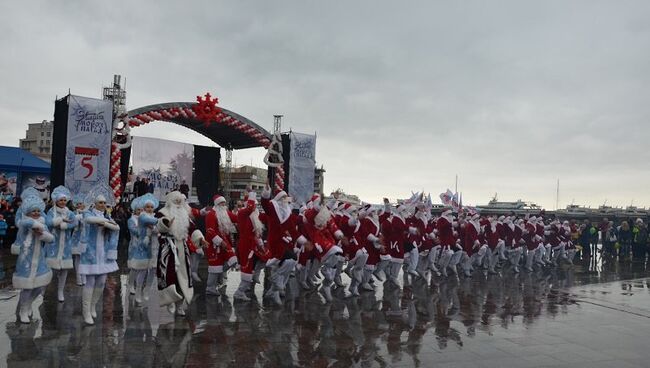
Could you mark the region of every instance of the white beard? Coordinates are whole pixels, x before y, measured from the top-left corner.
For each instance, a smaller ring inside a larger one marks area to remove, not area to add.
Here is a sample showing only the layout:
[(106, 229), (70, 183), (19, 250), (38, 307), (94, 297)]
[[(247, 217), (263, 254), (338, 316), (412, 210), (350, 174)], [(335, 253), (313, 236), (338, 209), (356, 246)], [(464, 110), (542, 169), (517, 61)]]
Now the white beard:
[(264, 229), (264, 225), (262, 223), (259, 218), (259, 210), (255, 209), (251, 214), (250, 216), (249, 216), (252, 223), (253, 229), (253, 231), (256, 237), (262, 237)]
[(174, 219), (173, 223), (170, 227), (170, 233), (177, 239), (181, 240), (186, 239), (188, 235), (188, 231), (190, 224), (190, 213), (186, 207), (186, 205), (177, 206), (169, 205), (165, 207), (167, 213), (166, 216), (169, 220)]
[(278, 217), (279, 222), (282, 223), (286, 222), (290, 216), (292, 211), (291, 207), (286, 200), (276, 201), (278, 200), (272, 200), (271, 202), (273, 205), (275, 210)]
[(216, 206), (215, 212), (218, 222), (219, 230), (222, 234), (226, 235), (230, 235), (234, 230), (234, 226), (230, 218), (225, 206)]
[(326, 206), (322, 206), (317, 215), (315, 216), (314, 221), (316, 228), (320, 229), (324, 229), (327, 225), (328, 222), (331, 218), (331, 213), (327, 208)]

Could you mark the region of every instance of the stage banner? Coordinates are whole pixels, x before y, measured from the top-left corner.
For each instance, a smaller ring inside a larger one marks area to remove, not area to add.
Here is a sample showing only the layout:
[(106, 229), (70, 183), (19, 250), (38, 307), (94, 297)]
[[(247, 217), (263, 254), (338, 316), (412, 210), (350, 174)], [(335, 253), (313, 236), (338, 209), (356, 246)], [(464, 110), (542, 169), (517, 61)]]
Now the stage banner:
[(68, 112), (64, 184), (74, 195), (86, 193), (99, 182), (109, 186), (109, 173), (112, 125), (112, 101), (69, 95), (68, 100), (69, 107)]
[(0, 199), (3, 199), (11, 203), (17, 192), (18, 173), (16, 171), (8, 170), (0, 170)]
[(194, 157), (194, 146), (191, 144), (152, 138), (140, 137), (133, 137), (131, 154), (133, 174), (141, 179), (149, 179), (149, 183), (153, 185), (153, 193), (157, 198), (162, 199), (169, 191), (178, 190), (183, 180), (192, 189), (192, 172)]
[(289, 172), (289, 195), (294, 199), (294, 203), (300, 204), (305, 203), (310, 199), (314, 191), (315, 150), (316, 140), (316, 136), (292, 132), (290, 135), (290, 149)]

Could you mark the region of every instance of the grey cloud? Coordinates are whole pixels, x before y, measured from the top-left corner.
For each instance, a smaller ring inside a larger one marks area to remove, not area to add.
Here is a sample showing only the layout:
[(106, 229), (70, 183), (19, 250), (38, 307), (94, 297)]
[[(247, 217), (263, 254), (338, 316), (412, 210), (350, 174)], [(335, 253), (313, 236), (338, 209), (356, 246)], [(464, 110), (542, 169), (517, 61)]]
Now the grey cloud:
[[(647, 22), (650, 5), (642, 1), (620, 4), (604, 1), (496, 2), (352, 2), (203, 2), (189, 4), (174, 2), (85, 2), (5, 4), (0, 16), (0, 78), (0, 115), (3, 131), (2, 144), (15, 145), (24, 132), (23, 124), (52, 117), (54, 95), (66, 94), (68, 86), (77, 94), (96, 96), (114, 72), (126, 76), (130, 108), (165, 101), (190, 100), (208, 90), (219, 96), (222, 105), (270, 128), (273, 113), (285, 113), (285, 127), (304, 132), (319, 132), (318, 161), (327, 167), (326, 189), (341, 187), (370, 201), (407, 196), (411, 189), (438, 192), (452, 186), (455, 174), (459, 174), (465, 202), (486, 202), (495, 191), (504, 199), (526, 198), (553, 207), (555, 179), (561, 178), (564, 205), (572, 199), (595, 206), (606, 198), (625, 204), (631, 197), (650, 205), (650, 196), (645, 189), (650, 183), (650, 173), (642, 168), (650, 160), (647, 93), (650, 76), (650, 27)], [(181, 128), (167, 127), (163, 133), (151, 128), (145, 132), (172, 138), (185, 133)], [(261, 160), (261, 151), (237, 152), (242, 161)]]

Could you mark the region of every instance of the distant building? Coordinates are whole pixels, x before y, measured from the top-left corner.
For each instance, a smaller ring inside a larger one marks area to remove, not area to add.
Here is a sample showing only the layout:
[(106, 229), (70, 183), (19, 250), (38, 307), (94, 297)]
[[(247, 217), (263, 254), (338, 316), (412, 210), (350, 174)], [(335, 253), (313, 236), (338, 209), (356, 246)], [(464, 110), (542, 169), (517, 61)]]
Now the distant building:
[[(260, 195), (267, 182), (268, 169), (265, 169), (246, 165), (240, 167), (232, 168), (231, 177), (231, 191), (229, 193), (231, 200), (242, 200), (246, 198), (245, 190), (249, 186)], [(223, 168), (221, 168), (221, 176), (223, 179)]]
[(335, 191), (331, 193), (330, 197), (327, 197), (326, 200), (333, 199), (334, 199), (341, 202), (349, 203), (354, 205), (358, 205), (362, 203), (359, 197), (355, 195), (349, 194), (346, 193), (339, 188), (335, 190)]
[(315, 167), (314, 174), (314, 193), (318, 193), (323, 199), (324, 195), (324, 173), (326, 172), (322, 165), (321, 164), (321, 168)]
[(53, 135), (53, 122), (45, 120), (40, 123), (30, 123), (26, 132), (26, 138), (20, 140), (19, 145), (21, 149), (28, 151), (40, 158), (48, 162), (51, 162), (52, 141)]

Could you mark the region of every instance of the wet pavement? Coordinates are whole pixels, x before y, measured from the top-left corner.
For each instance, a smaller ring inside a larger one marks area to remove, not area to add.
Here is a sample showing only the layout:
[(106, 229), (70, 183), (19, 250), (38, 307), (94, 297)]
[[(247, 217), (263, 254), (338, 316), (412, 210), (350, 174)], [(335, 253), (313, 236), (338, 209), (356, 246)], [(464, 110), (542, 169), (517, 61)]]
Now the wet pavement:
[[(196, 295), (187, 317), (173, 317), (158, 305), (153, 295), (145, 307), (134, 307), (133, 297), (126, 292), (126, 275), (116, 273), (110, 276), (102, 305), (97, 307), (102, 319), (96, 326), (85, 327), (82, 322), (80, 289), (69, 280), (64, 304), (56, 302), (54, 283), (37, 302), (33, 324), (23, 326), (15, 321), (16, 292), (7, 287), (0, 292), (0, 322), (5, 328), (0, 333), (0, 366), (19, 367), (204, 367), (208, 366), (241, 367), (612, 367), (650, 367), (650, 272), (645, 263), (604, 263), (598, 258), (576, 266), (515, 276), (507, 271), (504, 275), (484, 277), (478, 272), (473, 279), (421, 281), (401, 291), (379, 285), (375, 293), (366, 293), (358, 298), (339, 298), (326, 306), (318, 293), (288, 293), (285, 307), (272, 307), (262, 303), (262, 286), (258, 285), (256, 291), (257, 301), (247, 303), (233, 302), (232, 297), (239, 280), (238, 272), (230, 272), (225, 297), (204, 297), (202, 283), (196, 285)], [(291, 290), (298, 289), (293, 281)], [(151, 338), (155, 329), (158, 337)]]

